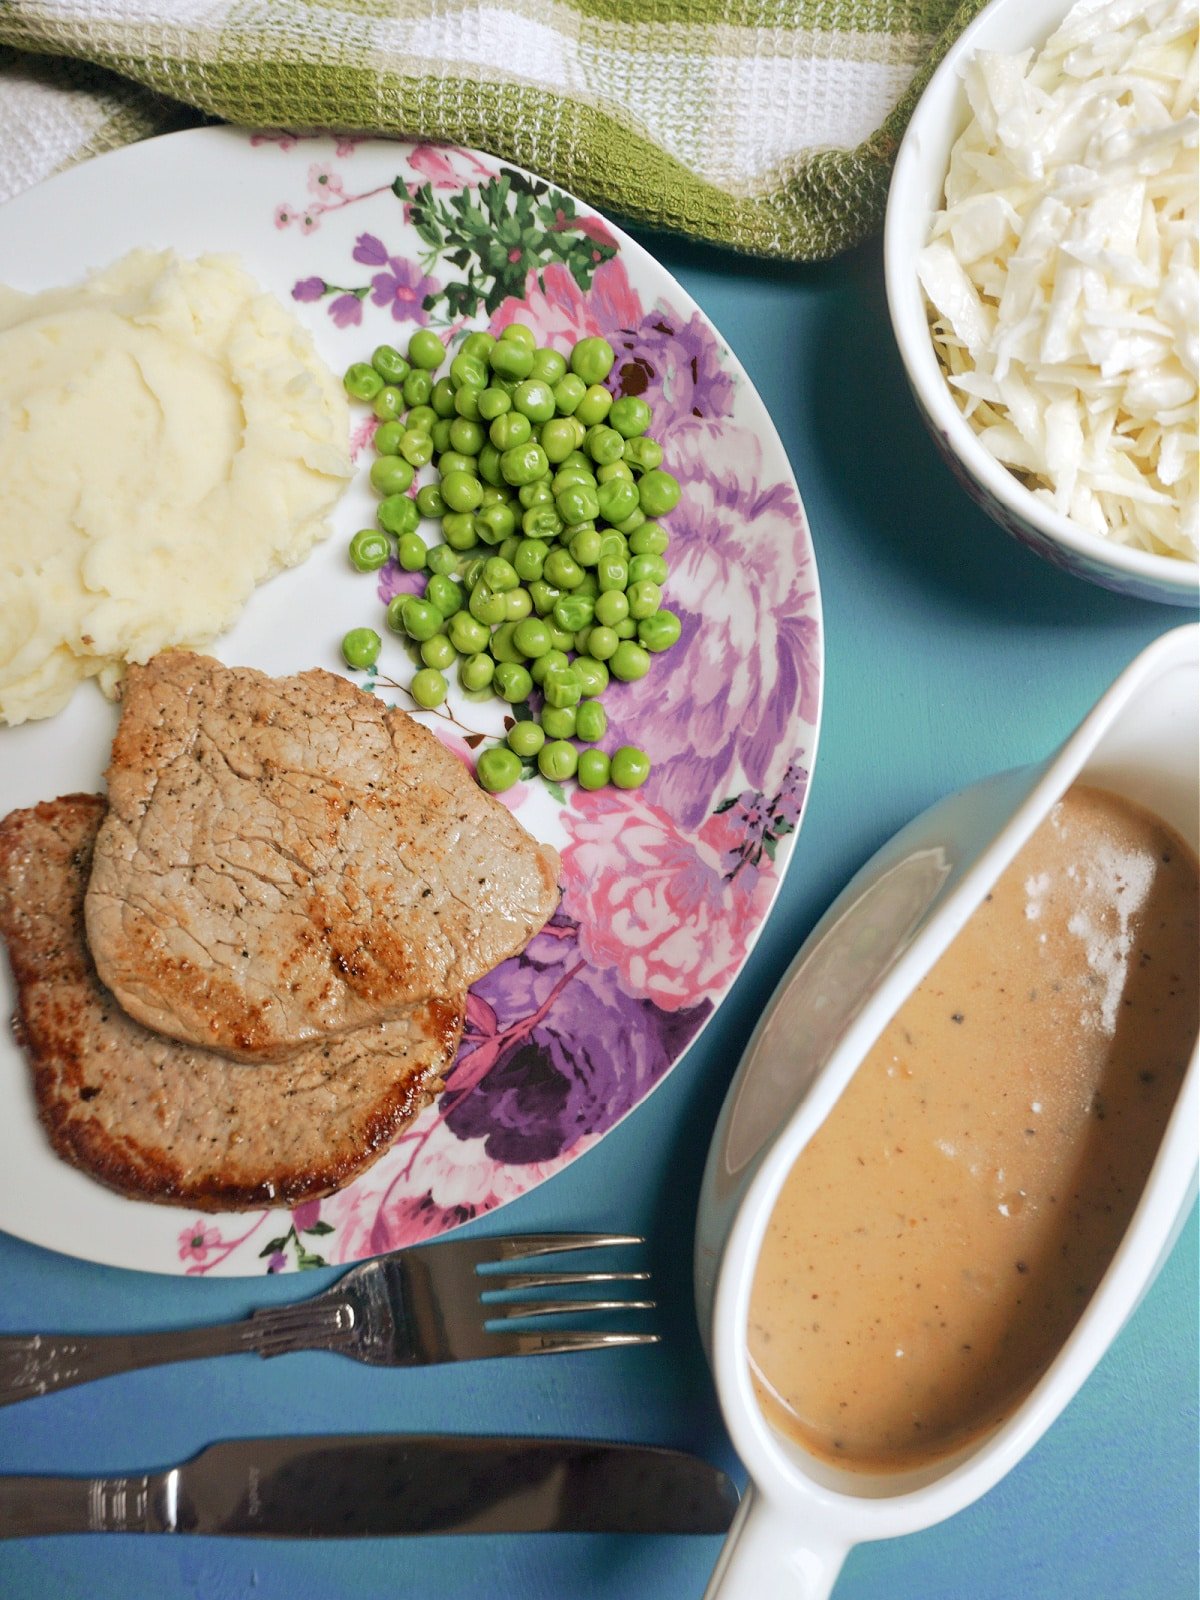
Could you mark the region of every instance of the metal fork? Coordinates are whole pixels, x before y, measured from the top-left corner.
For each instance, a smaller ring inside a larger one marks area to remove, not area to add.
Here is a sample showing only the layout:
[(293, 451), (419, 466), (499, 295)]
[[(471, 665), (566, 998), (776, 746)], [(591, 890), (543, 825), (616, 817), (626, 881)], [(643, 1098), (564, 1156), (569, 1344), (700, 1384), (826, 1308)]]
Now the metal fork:
[(302, 1302), (261, 1308), (239, 1322), (159, 1332), (109, 1335), (12, 1335), (0, 1337), (0, 1406), (126, 1371), (225, 1354), (253, 1352), (267, 1358), (302, 1350), (332, 1351), (375, 1366), (417, 1366), (513, 1355), (542, 1354), (657, 1343), (657, 1333), (510, 1328), (513, 1319), (653, 1308), (652, 1300), (557, 1297), (538, 1300), (488, 1298), (502, 1292), (647, 1280), (648, 1271), (485, 1270), (511, 1262), (558, 1253), (644, 1243), (637, 1235), (549, 1233), (440, 1242), (387, 1255), (354, 1267), (327, 1290)]

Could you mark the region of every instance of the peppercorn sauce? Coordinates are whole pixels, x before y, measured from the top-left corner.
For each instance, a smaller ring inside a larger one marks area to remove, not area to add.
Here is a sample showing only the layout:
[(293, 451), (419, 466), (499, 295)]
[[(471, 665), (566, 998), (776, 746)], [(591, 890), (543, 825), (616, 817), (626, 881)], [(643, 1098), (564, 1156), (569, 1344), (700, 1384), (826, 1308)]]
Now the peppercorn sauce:
[(1078, 785), (1059, 801), (938, 962), (896, 1013), (789, 1174), (768, 1226), (752, 1290), (748, 1338), (754, 1388), (770, 1421), (819, 1456), (865, 1473), (917, 1467), (944, 1456), (1003, 1420), (1032, 1387), (1071, 1332), (1111, 1259), (1141, 1194), (1197, 1037), (1198, 874), (1195, 854), (1169, 827), (1121, 797)]

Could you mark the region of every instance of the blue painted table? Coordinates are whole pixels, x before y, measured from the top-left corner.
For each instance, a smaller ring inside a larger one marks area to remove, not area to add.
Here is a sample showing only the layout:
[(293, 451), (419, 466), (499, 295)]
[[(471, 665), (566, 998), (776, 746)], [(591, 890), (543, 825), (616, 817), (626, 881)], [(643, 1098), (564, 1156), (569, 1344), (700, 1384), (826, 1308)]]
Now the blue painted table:
[[(827, 631), (825, 715), (808, 812), (786, 880), (762, 937), (727, 1002), (684, 1062), (644, 1106), (573, 1167), (488, 1221), (489, 1230), (605, 1227), (645, 1232), (667, 1340), (658, 1348), (400, 1373), (365, 1369), (331, 1356), (299, 1356), (265, 1364), (252, 1355), (132, 1375), (0, 1412), (0, 1470), (119, 1472), (171, 1463), (218, 1437), (258, 1433), (380, 1430), (574, 1433), (676, 1445), (702, 1452), (744, 1478), (724, 1432), (692, 1315), (690, 1263), (694, 1214), (704, 1157), (718, 1109), (751, 1027), (801, 940), (848, 877), (899, 825), (947, 791), (1049, 752), (1140, 649), (1187, 614), (1123, 600), (1058, 573), (1012, 543), (969, 503), (935, 455), (910, 402), (887, 322), (878, 242), (828, 266), (788, 268), (749, 262), (660, 239), (643, 239), (710, 315), (745, 365), (774, 418), (802, 489), (817, 552)], [(1194, 1215), (1162, 1276), (1075, 1403), (1017, 1471), (975, 1507), (919, 1537), (856, 1549), (838, 1582), (836, 1600), (1013, 1600), (1192, 1600), (1196, 1592), (1197, 1418), (1197, 1235)], [(482, 1600), (682, 1600), (702, 1593), (719, 1541), (575, 1535), (321, 1544), (118, 1537), (45, 1539), (0, 1545), (0, 1594), (8, 1600), (169, 1600), (182, 1595), (207, 1600), (365, 1600), (394, 1595)], [(201, 1281), (164, 1279), (88, 1265), (0, 1236), (0, 1329), (139, 1330), (236, 1316), (329, 1280)]]

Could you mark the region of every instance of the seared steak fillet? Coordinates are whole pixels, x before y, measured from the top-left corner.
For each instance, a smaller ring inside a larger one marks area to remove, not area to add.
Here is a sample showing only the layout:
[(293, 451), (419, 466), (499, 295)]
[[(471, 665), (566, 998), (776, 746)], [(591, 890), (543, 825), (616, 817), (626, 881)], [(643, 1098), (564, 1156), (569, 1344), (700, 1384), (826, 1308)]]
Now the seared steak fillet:
[(13, 1025), (31, 1064), (38, 1110), (53, 1146), (62, 1157), (110, 1187), (133, 1197), (223, 1211), (270, 1205), (290, 1206), (329, 1193), (372, 1164), (438, 1089), (453, 1060), (464, 1016), (461, 1002), (434, 1000), (418, 1004), (404, 1017), (306, 1049), (285, 1063), (250, 1066), (152, 1034), (125, 1015), (97, 976), (84, 942), (83, 905), (95, 838), (106, 808), (99, 796), (74, 795), (11, 814), (0, 824), (0, 931), (7, 943), (19, 999)]
[(108, 776), (110, 809), (99, 834), (86, 902), (87, 939), (100, 976), (130, 1015), (159, 1032), (250, 1062), (285, 1059), (305, 1044), (396, 1016), (414, 1001), (461, 993), (538, 932), (557, 904), (557, 853), (532, 839), (501, 803), (482, 791), (459, 761), (416, 721), (334, 674), (319, 670), (279, 679), (174, 650), (129, 673)]

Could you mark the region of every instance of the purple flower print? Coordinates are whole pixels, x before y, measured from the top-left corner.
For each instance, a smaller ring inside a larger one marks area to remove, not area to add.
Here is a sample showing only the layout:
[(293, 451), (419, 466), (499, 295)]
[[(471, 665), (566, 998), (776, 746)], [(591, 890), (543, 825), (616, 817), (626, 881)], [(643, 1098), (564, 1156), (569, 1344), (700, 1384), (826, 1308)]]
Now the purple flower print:
[(730, 425), (694, 420), (670, 431), (668, 463), (683, 487), (679, 504), (663, 521), (672, 536), (671, 569), (663, 603), (681, 618), (681, 642), (654, 661), (652, 694), (639, 685), (613, 684), (604, 699), (617, 743), (634, 743), (655, 753), (644, 795), (687, 831), (701, 825), (714, 796), (739, 792), (744, 786), (775, 795), (798, 752), (788, 743), (796, 717), (816, 721), (820, 659), (820, 625), (809, 597), (815, 582), (804, 518), (791, 485), (764, 480), (761, 446), (756, 434)]
[(634, 328), (612, 330), (608, 336), (617, 356), (607, 385), (617, 394), (642, 396), (653, 411), (652, 434), (663, 441), (675, 425), (692, 417), (723, 418), (733, 414), (734, 379), (721, 363), (721, 350), (711, 330), (697, 312), (687, 321), (660, 302)]
[(412, 261), (388, 255), (384, 244), (375, 235), (363, 234), (357, 239), (352, 257), (362, 264), (385, 268), (371, 279), (371, 299), (378, 307), (390, 307), (393, 320), (427, 324), (429, 319), (424, 306), (425, 299), (439, 291), (440, 285), (436, 279), (423, 274), (419, 266)]
[(326, 292), (326, 283), (319, 277), (310, 277), (296, 282), (291, 290), (293, 299), (299, 302), (314, 302), (322, 298)]

